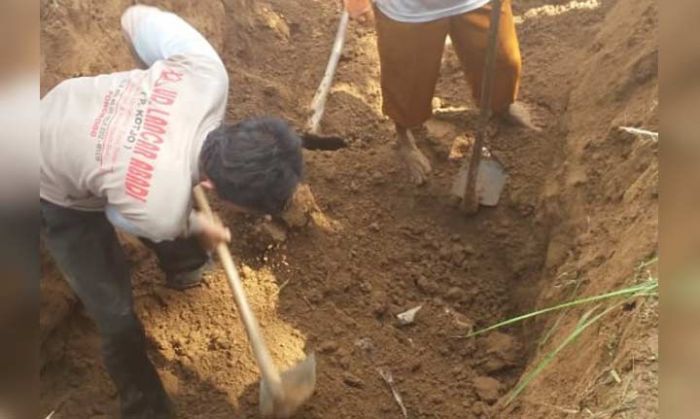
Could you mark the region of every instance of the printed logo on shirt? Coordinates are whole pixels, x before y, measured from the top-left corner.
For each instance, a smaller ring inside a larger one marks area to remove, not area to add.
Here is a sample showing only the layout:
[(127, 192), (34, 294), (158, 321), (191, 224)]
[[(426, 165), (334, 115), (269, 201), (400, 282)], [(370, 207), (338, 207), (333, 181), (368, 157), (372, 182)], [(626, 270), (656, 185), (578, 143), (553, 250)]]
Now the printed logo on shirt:
[(165, 141), (170, 115), (170, 111), (178, 96), (177, 86), (185, 74), (166, 66), (162, 71), (149, 98), (147, 107), (140, 115), (137, 111), (134, 126), (140, 125), (138, 121), (143, 120), (138, 133), (132, 136), (133, 126), (124, 147), (132, 150), (132, 156), (129, 162), (124, 187), (127, 195), (142, 202), (147, 202), (151, 184), (151, 180), (161, 146)]

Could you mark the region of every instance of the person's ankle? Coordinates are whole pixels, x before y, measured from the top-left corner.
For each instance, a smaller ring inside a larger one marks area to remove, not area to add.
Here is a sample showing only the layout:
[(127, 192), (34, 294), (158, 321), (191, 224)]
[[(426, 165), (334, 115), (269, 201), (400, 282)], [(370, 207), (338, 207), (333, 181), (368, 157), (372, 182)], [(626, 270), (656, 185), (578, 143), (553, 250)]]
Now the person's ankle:
[(402, 149), (409, 150), (417, 149), (416, 132), (417, 128), (403, 128), (396, 126), (396, 139), (395, 144), (396, 148)]
[(495, 112), (495, 117), (505, 124), (512, 126), (532, 130), (538, 132), (542, 130), (534, 124), (530, 113), (527, 107), (521, 102), (516, 101), (516, 102), (510, 104), (508, 107), (501, 111)]

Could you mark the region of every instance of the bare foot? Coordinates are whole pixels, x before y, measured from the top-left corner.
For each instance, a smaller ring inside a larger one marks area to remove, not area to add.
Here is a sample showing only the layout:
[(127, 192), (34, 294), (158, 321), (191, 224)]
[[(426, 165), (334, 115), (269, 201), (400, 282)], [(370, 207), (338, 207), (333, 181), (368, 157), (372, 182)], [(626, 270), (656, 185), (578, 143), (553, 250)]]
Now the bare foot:
[(539, 132), (542, 130), (532, 122), (531, 114), (525, 105), (521, 102), (515, 102), (509, 106), (508, 110), (500, 115), (501, 119), (505, 122), (511, 125)]
[(428, 175), (432, 170), (430, 162), (420, 150), (414, 145), (402, 145), (397, 146), (397, 153), (410, 173), (411, 179), (417, 186), (425, 183)]

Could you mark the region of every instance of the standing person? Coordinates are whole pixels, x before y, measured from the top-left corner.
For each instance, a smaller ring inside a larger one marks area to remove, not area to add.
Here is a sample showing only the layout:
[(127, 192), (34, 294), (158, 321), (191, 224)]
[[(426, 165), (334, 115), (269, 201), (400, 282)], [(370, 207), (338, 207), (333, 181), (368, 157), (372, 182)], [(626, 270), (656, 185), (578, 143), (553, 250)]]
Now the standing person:
[[(352, 17), (365, 19), (374, 17), (376, 28), (381, 70), (381, 85), (384, 113), (393, 120), (396, 129), (398, 154), (408, 169), (412, 180), (418, 184), (424, 183), (431, 169), (430, 162), (417, 147), (411, 131), (421, 127), (432, 115), (432, 100), (439, 74), (443, 50), (447, 35), (451, 38), (475, 100), (479, 102), (491, 12), (490, 0), (374, 0), (374, 8), (369, 0), (343, 0), (346, 8)], [(526, 108), (516, 100), (520, 81), (521, 59), (510, 0), (504, 0), (502, 6), (492, 99), (492, 109), (495, 115), (505, 122), (530, 129), (538, 130), (533, 124)]]
[(128, 419), (172, 418), (172, 408), (155, 369), (146, 353), (144, 331), (134, 311), (127, 261), (116, 236), (114, 226), (144, 239), (156, 254), (169, 286), (182, 289), (198, 284), (210, 250), (222, 242), (230, 242), (230, 231), (221, 224), (192, 209), (191, 190), (197, 184), (216, 192), (221, 199), (239, 209), (265, 214), (279, 214), (293, 194), (302, 174), (301, 140), (286, 123), (274, 118), (248, 119), (235, 124), (223, 124), (229, 87), (227, 72), (219, 56), (200, 33), (178, 16), (152, 7), (134, 6), (126, 10), (120, 22), (129, 45), (146, 69), (71, 79), (60, 83), (42, 99), (40, 192), (42, 224), (47, 247), (99, 330), (106, 367), (119, 392), (122, 417)]

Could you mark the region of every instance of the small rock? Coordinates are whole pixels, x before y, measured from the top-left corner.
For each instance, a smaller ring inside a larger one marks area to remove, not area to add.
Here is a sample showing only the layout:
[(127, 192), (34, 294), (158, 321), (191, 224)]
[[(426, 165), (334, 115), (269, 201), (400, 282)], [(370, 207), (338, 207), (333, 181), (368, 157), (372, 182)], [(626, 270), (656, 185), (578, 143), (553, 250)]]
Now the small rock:
[(154, 337), (154, 341), (157, 349), (161, 351), (165, 350), (167, 347), (165, 343), (160, 339), (158, 339)]
[(372, 287), (371, 283), (367, 281), (364, 281), (359, 284), (359, 286), (360, 290), (365, 293), (369, 293), (372, 291)]
[(466, 156), (470, 154), (475, 138), (471, 135), (460, 135), (455, 137), (451, 145), (448, 155), (448, 160), (453, 161), (462, 161)]
[(309, 301), (315, 304), (317, 304), (322, 301), (323, 297), (321, 293), (317, 290), (313, 290), (309, 293), (308, 297)]
[(351, 387), (357, 388), (361, 388), (364, 387), (364, 382), (358, 377), (348, 372), (344, 372), (342, 375), (342, 379), (345, 384)]
[(254, 272), (248, 265), (242, 264), (240, 269), (240, 273), (242, 278), (250, 278), (253, 276)]
[(373, 232), (378, 232), (380, 231), (380, 227), (378, 223), (376, 222), (374, 222), (369, 225), (369, 229)]
[(91, 410), (92, 415), (102, 415), (105, 413), (102, 407), (97, 405), (96, 405), (92, 407)]
[(491, 377), (487, 376), (481, 376), (474, 379), (473, 383), (475, 391), (481, 400), (485, 402), (490, 404), (494, 402), (498, 399), (502, 385), (499, 381)]
[(355, 284), (352, 278), (351, 272), (343, 270), (335, 274), (335, 279), (333, 287), (336, 290), (347, 291)]
[(431, 395), (430, 402), (434, 405), (438, 405), (443, 403), (444, 401), (444, 396), (441, 394), (436, 394), (432, 396)]
[(449, 260), (451, 255), (451, 250), (448, 246), (444, 246), (440, 248), (439, 253), (441, 259), (445, 261)]
[(371, 339), (367, 337), (357, 339), (354, 343), (356, 347), (357, 347), (365, 351), (370, 352), (374, 349), (374, 345)]
[(344, 370), (346, 370), (349, 368), (350, 364), (350, 357), (348, 356), (343, 356), (338, 358), (338, 363)]
[(173, 349), (180, 349), (184, 347), (185, 345), (183, 339), (179, 336), (174, 336), (171, 340), (170, 342)]
[(457, 127), (453, 124), (440, 120), (432, 119), (427, 121), (424, 126), (427, 132), (426, 133), (428, 137), (435, 141), (451, 144), (457, 134)]
[(468, 255), (473, 255), (475, 254), (475, 250), (474, 246), (470, 244), (467, 244), (463, 246), (463, 251)]
[(376, 185), (380, 185), (384, 183), (385, 181), (385, 179), (384, 175), (380, 172), (374, 172), (371, 177), (372, 178), (372, 182)]
[(287, 234), (285, 230), (281, 227), (271, 222), (266, 222), (261, 225), (261, 230), (274, 241), (278, 243), (284, 243), (287, 239)]
[(462, 265), (466, 259), (467, 255), (463, 252), (461, 248), (458, 249), (460, 250), (454, 251), (452, 253), (452, 262), (454, 266), (458, 267)]
[(422, 367), (422, 362), (419, 360), (413, 360), (409, 367), (410, 371), (415, 372), (419, 371)]
[(223, 334), (219, 335), (214, 335), (210, 336), (209, 341), (208, 349), (214, 351), (231, 348), (231, 345), (230, 343)]
[(394, 305), (400, 306), (404, 305), (405, 301), (405, 297), (404, 296), (397, 293), (393, 293), (391, 296), (391, 299)]
[(472, 413), (477, 417), (482, 415), (485, 411), (485, 406), (483, 402), (477, 401), (472, 406)]
[(501, 359), (506, 365), (516, 365), (517, 363), (520, 352), (520, 345), (516, 339), (509, 335), (501, 332), (496, 331), (487, 335), (484, 340), (485, 352), (493, 358)]
[(465, 293), (464, 292), (461, 288), (457, 287), (451, 287), (448, 291), (445, 296), (446, 299), (452, 301), (460, 301), (465, 297)]
[(502, 370), (507, 367), (507, 364), (502, 360), (498, 358), (489, 358), (482, 366), (484, 372), (489, 373), (494, 373)]
[(378, 291), (374, 291), (371, 296), (371, 306), (373, 314), (378, 317), (385, 315), (388, 310), (387, 296), (384, 292)]
[(333, 340), (328, 340), (330, 341), (326, 341), (319, 345), (318, 350), (319, 353), (328, 354), (336, 352), (338, 350), (339, 346), (337, 342)]
[(430, 280), (426, 276), (421, 275), (416, 281), (416, 285), (420, 291), (426, 294), (431, 295), (435, 294), (439, 288), (435, 282)]
[(474, 322), (465, 315), (460, 313), (454, 312), (453, 315), (453, 324), (457, 330), (458, 330), (462, 333), (469, 333), (473, 331), (474, 326)]

